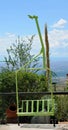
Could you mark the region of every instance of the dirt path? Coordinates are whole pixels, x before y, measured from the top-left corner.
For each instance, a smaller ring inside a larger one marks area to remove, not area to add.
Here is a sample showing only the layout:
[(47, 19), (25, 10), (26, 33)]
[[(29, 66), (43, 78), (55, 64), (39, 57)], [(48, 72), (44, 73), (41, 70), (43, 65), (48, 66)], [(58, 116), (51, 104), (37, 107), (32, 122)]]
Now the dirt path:
[(53, 126), (53, 124), (21, 124), (19, 127), (18, 124), (8, 124), (6, 125), (0, 125), (0, 130), (68, 130), (68, 124), (56, 124), (56, 127)]
[[(12, 124), (14, 125), (2, 125), (0, 126), (0, 130), (40, 130), (38, 129), (43, 130), (44, 130), (44, 129), (38, 128), (27, 128), (29, 127), (25, 128), (21, 126), (16, 125)], [(47, 130), (54, 130), (52, 129), (46, 129)]]

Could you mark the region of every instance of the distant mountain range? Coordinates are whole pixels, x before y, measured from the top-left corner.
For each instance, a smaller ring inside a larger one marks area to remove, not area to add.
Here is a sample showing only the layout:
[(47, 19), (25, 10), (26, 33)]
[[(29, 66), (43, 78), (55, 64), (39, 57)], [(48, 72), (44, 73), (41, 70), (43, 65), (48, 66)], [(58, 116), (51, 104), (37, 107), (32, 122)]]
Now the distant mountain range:
[[(68, 72), (68, 59), (66, 58), (59, 58), (55, 57), (57, 58), (50, 58), (50, 64), (51, 70), (55, 72), (56, 73), (58, 77), (66, 77), (66, 75)], [(38, 59), (40, 60), (40, 64), (42, 64), (42, 58)]]
[(56, 76), (62, 77), (66, 77), (66, 75), (68, 72), (68, 59), (58, 58), (60, 59), (51, 59), (51, 67), (53, 71), (56, 71), (54, 72), (58, 75)]
[[(58, 77), (66, 77), (66, 75), (68, 72), (68, 59), (66, 58), (50, 58), (50, 62), (51, 70), (55, 72), (56, 73)], [(42, 66), (42, 57), (39, 57), (39, 66)], [(2, 66), (3, 67), (6, 65), (5, 62), (0, 62), (0, 70)]]

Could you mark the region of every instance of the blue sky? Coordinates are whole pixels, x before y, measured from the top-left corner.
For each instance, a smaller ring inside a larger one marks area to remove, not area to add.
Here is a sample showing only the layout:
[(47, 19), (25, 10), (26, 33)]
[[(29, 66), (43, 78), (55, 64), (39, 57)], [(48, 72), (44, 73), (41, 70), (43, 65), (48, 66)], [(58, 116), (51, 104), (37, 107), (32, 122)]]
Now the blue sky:
[(34, 21), (30, 20), (27, 15), (29, 14), (33, 15), (37, 15), (38, 17), (40, 28), (42, 33), (43, 39), (44, 41), (44, 26), (46, 22), (48, 27), (48, 32), (50, 48), (50, 55), (53, 57), (67, 57), (68, 55), (68, 0), (3, 0), (1, 1), (0, 2), (0, 59), (4, 57), (6, 54), (6, 50), (16, 39), (19, 34), (22, 37), (26, 36), (30, 36), (34, 34), (36, 34), (35, 39), (33, 45), (33, 52), (36, 53), (39, 51), (40, 47), (40, 43), (38, 38), (36, 26)]

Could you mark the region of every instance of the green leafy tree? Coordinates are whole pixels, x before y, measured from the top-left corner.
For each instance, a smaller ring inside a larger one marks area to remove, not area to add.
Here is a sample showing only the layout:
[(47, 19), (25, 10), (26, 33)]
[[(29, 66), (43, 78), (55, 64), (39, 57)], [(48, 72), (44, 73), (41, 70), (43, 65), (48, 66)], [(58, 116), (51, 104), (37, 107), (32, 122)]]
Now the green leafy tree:
[(19, 91), (27, 92), (31, 91), (32, 92), (38, 92), (47, 91), (46, 82), (45, 76), (44, 75), (40, 75), (30, 72), (23, 72), (25, 73), (19, 72), (18, 75), (18, 81)]
[[(44, 75), (40, 75), (30, 72), (25, 72), (19, 71), (18, 74), (18, 81), (19, 91), (22, 92), (28, 92), (29, 91), (34, 92), (38, 91), (39, 92), (43, 91), (47, 91), (46, 82), (45, 76)], [(7, 70), (5, 71), (0, 73), (0, 91), (3, 92), (15, 92), (16, 90), (16, 82), (15, 77), (15, 73), (16, 72)]]
[[(32, 44), (34, 37), (34, 35), (32, 35), (31, 38), (26, 38), (26, 40), (22, 39), (22, 41), (19, 36), (17, 40), (15, 44), (14, 42), (11, 47), (10, 45), (10, 48), (8, 49), (7, 50), (8, 57), (5, 57), (5, 61), (8, 69), (10, 70), (14, 70), (18, 69), (26, 64), (30, 61), (33, 56), (34, 55), (30, 55), (32, 54), (30, 53), (32, 48)], [(33, 63), (33, 66), (36, 66), (37, 65), (37, 61), (39, 60), (35, 60)], [(25, 69), (30, 68), (31, 64), (30, 62), (26, 67), (25, 65)]]
[(1, 72), (0, 75), (0, 92), (15, 92), (15, 72), (9, 71), (10, 70), (5, 70)]

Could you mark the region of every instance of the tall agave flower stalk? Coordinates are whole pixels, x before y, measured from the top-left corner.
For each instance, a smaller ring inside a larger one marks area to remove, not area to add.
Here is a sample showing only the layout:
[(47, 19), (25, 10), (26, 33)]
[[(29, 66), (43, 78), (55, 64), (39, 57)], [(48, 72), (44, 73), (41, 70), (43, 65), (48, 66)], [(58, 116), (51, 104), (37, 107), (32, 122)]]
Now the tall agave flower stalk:
[(45, 25), (45, 40), (46, 52), (46, 76), (47, 82), (47, 86), (49, 86), (50, 73), (50, 65), (49, 52), (49, 45), (48, 36), (47, 25)]

